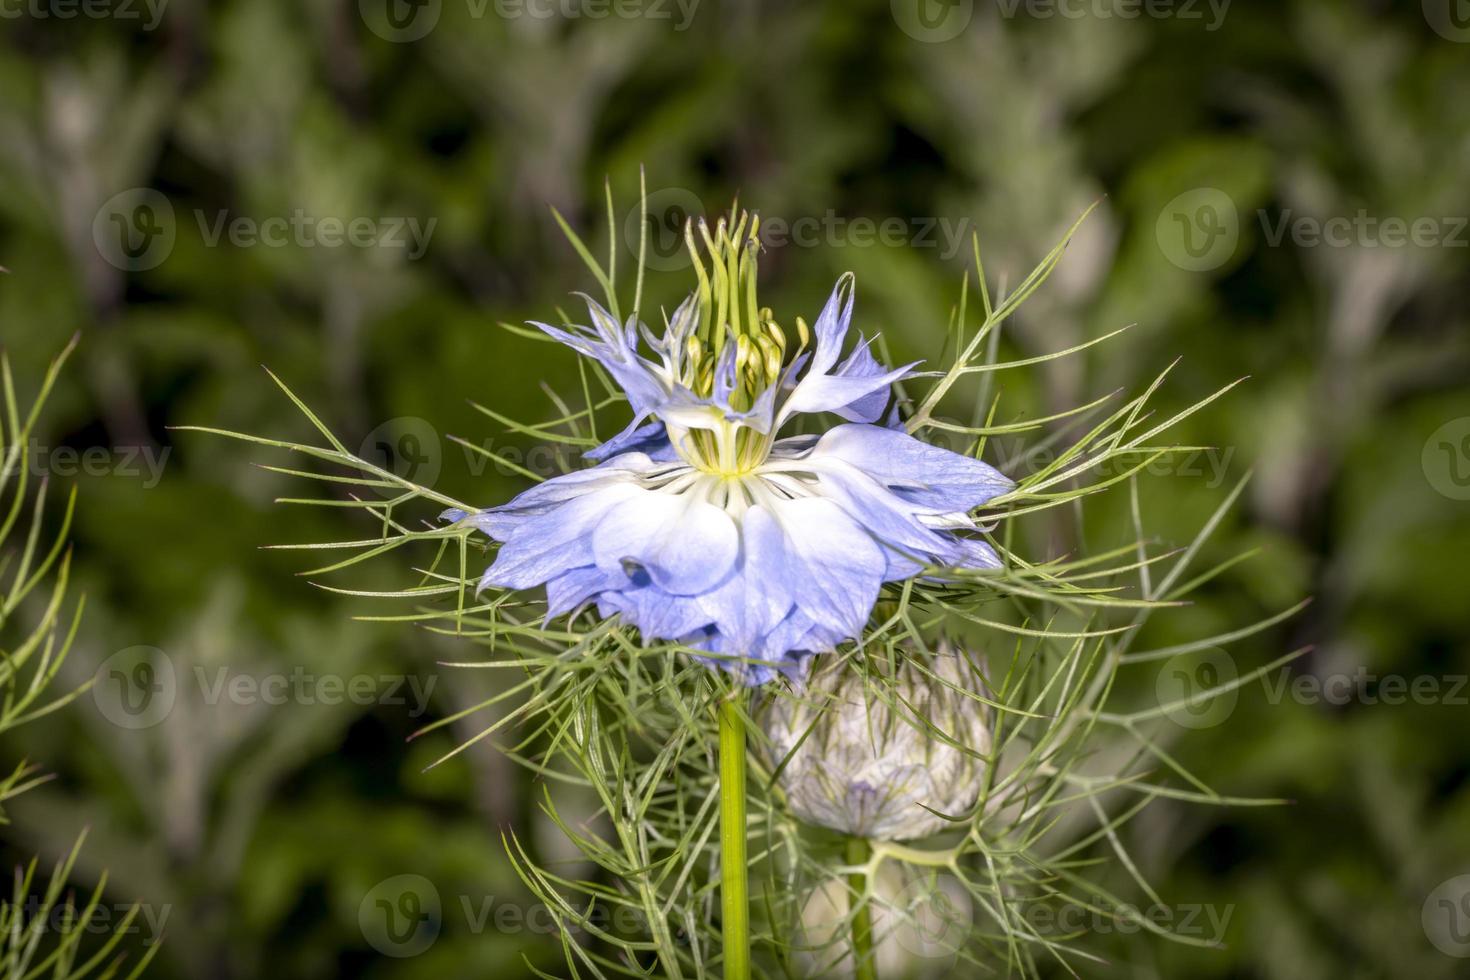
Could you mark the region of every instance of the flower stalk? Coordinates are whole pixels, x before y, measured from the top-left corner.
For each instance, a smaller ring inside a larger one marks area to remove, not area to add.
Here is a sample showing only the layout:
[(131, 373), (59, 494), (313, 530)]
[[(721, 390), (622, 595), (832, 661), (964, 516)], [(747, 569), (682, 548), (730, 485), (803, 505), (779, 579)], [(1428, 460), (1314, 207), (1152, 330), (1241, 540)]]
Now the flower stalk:
[(872, 857), (872, 849), (867, 839), (857, 836), (850, 836), (847, 843), (847, 863), (855, 868), (847, 874), (852, 912), (851, 935), (855, 968), (854, 973), (855, 980), (877, 980), (876, 958), (873, 948), (871, 905), (866, 896), (866, 868)]
[(747, 741), (745, 715), (738, 696), (721, 700), (719, 707), (719, 765), (722, 929), (724, 974), (725, 980), (748, 980), (750, 974), (748, 878), (746, 851), (746, 757)]

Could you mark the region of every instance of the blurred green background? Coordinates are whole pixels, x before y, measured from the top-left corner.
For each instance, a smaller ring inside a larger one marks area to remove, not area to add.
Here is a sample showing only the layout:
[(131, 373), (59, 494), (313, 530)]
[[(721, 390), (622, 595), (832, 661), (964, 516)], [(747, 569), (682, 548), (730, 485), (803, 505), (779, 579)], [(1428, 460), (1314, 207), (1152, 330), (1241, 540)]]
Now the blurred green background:
[[(88, 608), (69, 680), (99, 676), (94, 692), (0, 748), (57, 774), (11, 808), (4, 857), (58, 856), (90, 825), (78, 885), (110, 871), (109, 899), (146, 904), (138, 944), (168, 934), (157, 977), (502, 977), (565, 972), (560, 951), (502, 853), (505, 826), (570, 875), (588, 871), (536, 811), (537, 783), (487, 742), (426, 773), (425, 764), (484, 725), (479, 716), (412, 743), (413, 730), (486, 697), (491, 678), (439, 665), (466, 651), (413, 628), (351, 621), (365, 604), (311, 587), (300, 556), (258, 546), (372, 534), (335, 511), (272, 505), (299, 486), (250, 464), (269, 455), (168, 427), (200, 423), (296, 439), (309, 430), (259, 366), (273, 368), (353, 445), (467, 500), (496, 503), (525, 484), (449, 439), (511, 451), (546, 473), (556, 462), (473, 410), (470, 398), (525, 421), (555, 413), (541, 385), (574, 390), (573, 357), (496, 327), (547, 316), (591, 283), (546, 206), (606, 248), (603, 179), (612, 181), (619, 262), (632, 265), (639, 165), (648, 168), (656, 300), (676, 299), (686, 275), (671, 231), (688, 213), (723, 211), (737, 194), (776, 230), (762, 263), (764, 299), (810, 320), (840, 271), (857, 272), (859, 327), (881, 333), (895, 357), (936, 357), (976, 232), (993, 282), (1018, 282), (1091, 202), (1102, 199), (1052, 280), (1010, 324), (1005, 353), (1030, 357), (1136, 324), (1113, 342), (1003, 382), (1010, 411), (1045, 414), (1148, 380), (1182, 354), (1159, 395), (1167, 412), (1248, 374), (1249, 381), (1191, 421), (1180, 437), (1214, 448), (1144, 484), (1145, 521), (1162, 542), (1185, 540), (1248, 469), (1255, 477), (1211, 550), (1259, 549), (1154, 635), (1154, 646), (1241, 626), (1314, 596), (1306, 612), (1230, 649), (1241, 672), (1312, 643), (1289, 676), (1246, 687), (1221, 723), (1179, 734), (1173, 750), (1222, 793), (1294, 799), (1274, 810), (1159, 804), (1128, 828), (1128, 842), (1166, 903), (1227, 916), (1224, 950), (1201, 951), (1114, 932), (1095, 939), (1087, 976), (1299, 979), (1470, 976), (1470, 850), (1470, 635), (1470, 335), (1463, 298), (1470, 286), (1470, 25), (1459, 1), (1130, 4), (1127, 0), (832, 0), (828, 2), (409, 0), (11, 0), (0, 26), (0, 333), (26, 393), (73, 332), (82, 345), (38, 433), (38, 472), (81, 489), (74, 549)], [(165, 707), (133, 712), (108, 664), (135, 665), (138, 646), (160, 649), (176, 685)], [(421, 904), (398, 908), (424, 927), (409, 944), (386, 942), (370, 923), (385, 883), (408, 873)], [(1057, 549), (1126, 542), (1126, 494), (1056, 536)], [(1354, 677), (1348, 697), (1311, 697), (1312, 684)], [(384, 567), (351, 584), (389, 589), (403, 580)], [(998, 462), (1026, 467), (1019, 445), (998, 444)], [(1390, 676), (1421, 692), (1391, 704)]]

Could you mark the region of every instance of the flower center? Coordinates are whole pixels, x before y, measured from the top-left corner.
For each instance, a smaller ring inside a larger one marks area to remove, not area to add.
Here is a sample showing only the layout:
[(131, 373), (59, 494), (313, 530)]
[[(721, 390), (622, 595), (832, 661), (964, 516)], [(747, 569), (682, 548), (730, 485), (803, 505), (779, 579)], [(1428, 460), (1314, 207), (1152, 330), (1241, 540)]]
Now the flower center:
[(703, 473), (727, 479), (739, 479), (753, 474), (768, 458), (774, 439), (774, 434), (763, 434), (750, 427), (721, 418), (712, 427), (686, 429), (666, 424), (670, 440), (679, 456), (693, 468)]
[(784, 366), (808, 344), (810, 334), (804, 321), (797, 317), (798, 347), (791, 349), (784, 329), (774, 319), (772, 310), (757, 303), (757, 271), (759, 216), (744, 212), (717, 221), (713, 231), (702, 219), (686, 226), (685, 235), (697, 280), (689, 322), (674, 327), (678, 380), (697, 395), (708, 397), (720, 390), (737, 412), (750, 409), (763, 392), (780, 381)]

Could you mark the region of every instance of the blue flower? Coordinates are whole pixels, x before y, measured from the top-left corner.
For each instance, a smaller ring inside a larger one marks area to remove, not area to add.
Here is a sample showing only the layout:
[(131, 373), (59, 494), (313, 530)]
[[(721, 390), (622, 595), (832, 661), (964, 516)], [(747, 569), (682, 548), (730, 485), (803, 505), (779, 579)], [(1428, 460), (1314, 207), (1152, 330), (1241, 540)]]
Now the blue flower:
[[(707, 280), (700, 265), (700, 289), (669, 317), (662, 337), (631, 319), (624, 325), (589, 298), (590, 326), (536, 326), (601, 365), (626, 393), (635, 417), (624, 431), (588, 453), (599, 465), (548, 480), (499, 507), (466, 518), (502, 545), (479, 586), (521, 590), (546, 586), (548, 620), (588, 604), (637, 628), (645, 640), (674, 640), (704, 652), (754, 685), (795, 667), (801, 654), (827, 651), (861, 634), (884, 583), (913, 577), (928, 565), (995, 569), (999, 558), (980, 537), (970, 512), (1013, 487), (1012, 481), (977, 459), (928, 445), (883, 421), (891, 386), (913, 368), (886, 369), (862, 342), (843, 358), (852, 312), (852, 278), (840, 279), (811, 331), (798, 319), (799, 346), (789, 350), (785, 331), (754, 303), (754, 233), (738, 246), (744, 220), (732, 235), (721, 221), (717, 242), (704, 232), (716, 274)], [(798, 414), (830, 414), (846, 421), (818, 435), (778, 436)]]

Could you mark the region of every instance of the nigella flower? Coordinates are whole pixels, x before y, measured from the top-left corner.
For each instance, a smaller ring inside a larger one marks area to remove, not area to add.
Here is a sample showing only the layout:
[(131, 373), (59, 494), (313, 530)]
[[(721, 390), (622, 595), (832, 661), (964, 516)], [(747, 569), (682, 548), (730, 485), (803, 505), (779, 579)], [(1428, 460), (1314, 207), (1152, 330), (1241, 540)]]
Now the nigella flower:
[[(543, 331), (600, 364), (626, 394), (634, 416), (626, 430), (586, 454), (599, 465), (548, 480), (509, 502), (467, 518), (502, 545), (480, 588), (528, 589), (545, 585), (549, 619), (592, 602), (603, 617), (619, 616), (649, 640), (670, 640), (688, 645), (757, 684), (793, 667), (802, 654), (825, 651), (860, 635), (884, 583), (910, 578), (929, 566), (998, 568), (996, 553), (981, 538), (971, 512), (1014, 485), (980, 460), (926, 444), (884, 421), (892, 384), (910, 374), (912, 366), (891, 369), (879, 364), (862, 338), (843, 356), (853, 309), (853, 278), (841, 278), (811, 329), (798, 317), (796, 344), (755, 299), (757, 223), (742, 215), (735, 225), (698, 226), (711, 262), (708, 272), (688, 230), (698, 288), (666, 320), (662, 336), (631, 318), (624, 325), (588, 298), (589, 326), (536, 325)], [(825, 414), (844, 420), (821, 434), (780, 436), (796, 416)]]
[(782, 765), (778, 779), (792, 813), (809, 823), (867, 839), (908, 840), (927, 837), (956, 826), (944, 817), (959, 817), (975, 806), (982, 789), (991, 740), (988, 707), (974, 697), (981, 680), (973, 667), (944, 644), (933, 658), (925, 658), (923, 670), (905, 660), (885, 690), (868, 691), (860, 672), (839, 661), (815, 670), (798, 695), (778, 695), (761, 717), (772, 765)]

